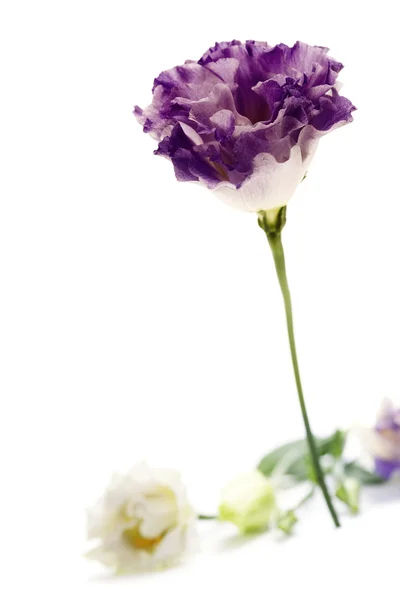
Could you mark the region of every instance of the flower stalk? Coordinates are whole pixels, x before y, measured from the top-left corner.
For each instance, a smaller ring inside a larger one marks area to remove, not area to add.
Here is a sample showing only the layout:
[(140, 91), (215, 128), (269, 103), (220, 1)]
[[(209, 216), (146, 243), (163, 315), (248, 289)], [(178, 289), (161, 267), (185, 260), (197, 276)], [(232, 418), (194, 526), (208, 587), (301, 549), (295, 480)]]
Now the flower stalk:
[(278, 209), (258, 212), (258, 224), (266, 234), (272, 253), (285, 307), (288, 336), (294, 374), (301, 411), (305, 427), (306, 433), (312, 464), (314, 468), (316, 480), (323, 494), (329, 511), (336, 527), (340, 527), (340, 523), (325, 481), (324, 473), (320, 464), (318, 452), (312, 431), (306, 407), (301, 381), (298, 361), (295, 340), (291, 297), (287, 279), (284, 251), (281, 236), (281, 232), (286, 222), (286, 206)]

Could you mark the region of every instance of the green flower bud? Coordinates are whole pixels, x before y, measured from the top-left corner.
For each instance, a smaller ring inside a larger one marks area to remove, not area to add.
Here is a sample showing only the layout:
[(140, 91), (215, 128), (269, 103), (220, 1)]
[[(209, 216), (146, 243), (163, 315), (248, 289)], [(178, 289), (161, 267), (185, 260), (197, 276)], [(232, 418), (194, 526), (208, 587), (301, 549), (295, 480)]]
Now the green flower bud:
[(266, 529), (270, 524), (276, 513), (276, 501), (274, 489), (269, 479), (268, 479), (258, 471), (254, 471), (241, 475), (231, 482), (223, 489), (219, 509), (219, 519), (223, 521), (229, 521), (235, 524), (239, 529), (242, 534), (246, 533), (257, 532)]

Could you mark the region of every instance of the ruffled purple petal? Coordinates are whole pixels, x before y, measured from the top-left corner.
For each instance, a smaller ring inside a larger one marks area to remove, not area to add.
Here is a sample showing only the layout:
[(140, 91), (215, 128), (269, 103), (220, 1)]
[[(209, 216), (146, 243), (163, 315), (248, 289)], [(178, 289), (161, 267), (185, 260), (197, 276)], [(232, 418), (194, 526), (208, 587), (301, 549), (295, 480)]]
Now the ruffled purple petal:
[(222, 144), (226, 144), (227, 141), (231, 138), (235, 128), (235, 116), (233, 112), (226, 109), (222, 109), (210, 117), (210, 121), (215, 127), (215, 139)]
[(170, 158), (174, 166), (176, 178), (180, 181), (201, 181), (211, 188), (215, 187), (221, 180), (221, 177), (215, 167), (197, 150), (197, 146), (189, 136), (187, 131), (185, 132), (182, 125), (178, 123), (174, 127), (170, 135), (165, 137), (159, 144), (155, 154)]
[(325, 95), (319, 99), (319, 112), (310, 122), (316, 129), (324, 132), (328, 131), (340, 123), (350, 122), (352, 118), (351, 112), (356, 109), (353, 104), (346, 98), (335, 92), (332, 97)]

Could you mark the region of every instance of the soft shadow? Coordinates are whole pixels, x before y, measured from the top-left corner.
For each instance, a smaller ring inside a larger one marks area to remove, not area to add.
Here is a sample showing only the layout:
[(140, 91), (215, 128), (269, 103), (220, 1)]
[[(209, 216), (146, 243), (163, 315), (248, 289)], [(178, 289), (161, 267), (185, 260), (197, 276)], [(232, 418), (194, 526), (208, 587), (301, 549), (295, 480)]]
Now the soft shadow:
[(363, 493), (364, 493), (366, 502), (375, 504), (380, 503), (385, 503), (400, 502), (400, 480), (394, 480), (394, 481), (381, 485), (371, 486), (365, 487)]
[(253, 543), (257, 540), (259, 540), (262, 536), (267, 534), (269, 532), (262, 532), (264, 533), (244, 534), (240, 534), (238, 533), (220, 541), (218, 545), (218, 550), (225, 551), (233, 551), (241, 548), (246, 545)]
[(271, 537), (274, 544), (279, 544), (279, 546), (283, 546), (292, 542), (295, 537), (297, 537), (296, 530), (295, 528), (292, 534), (287, 534), (282, 531), (275, 531)]
[(167, 568), (163, 569), (158, 569), (143, 571), (138, 571), (122, 573), (117, 574), (110, 572), (99, 573), (93, 575), (88, 578), (88, 583), (115, 583), (119, 581), (133, 580), (138, 579), (154, 578), (156, 576), (160, 577), (172, 571), (178, 570), (182, 565), (171, 565)]

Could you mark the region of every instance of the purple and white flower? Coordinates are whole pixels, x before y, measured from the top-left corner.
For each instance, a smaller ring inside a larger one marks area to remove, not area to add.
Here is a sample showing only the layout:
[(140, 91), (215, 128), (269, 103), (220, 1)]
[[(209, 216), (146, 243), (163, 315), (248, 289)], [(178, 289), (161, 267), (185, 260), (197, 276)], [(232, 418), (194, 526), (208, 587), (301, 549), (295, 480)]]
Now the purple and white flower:
[(376, 473), (384, 479), (389, 479), (396, 471), (400, 472), (400, 408), (395, 406), (392, 401), (388, 399), (384, 399), (379, 410), (375, 426), (373, 429), (363, 432), (362, 439), (367, 450), (374, 458)]
[(291, 47), (281, 44), (272, 47), (264, 42), (248, 41), (244, 43), (235, 40), (216, 44), (197, 61), (187, 61), (181, 66), (162, 72), (154, 81), (152, 103), (145, 109), (136, 107), (134, 113), (146, 133), (150, 133), (159, 143), (155, 153), (171, 160), (178, 180), (200, 182), (216, 192), (227, 203), (247, 211), (256, 212), (285, 206), (306, 174), (320, 138), (327, 133), (352, 120), (353, 104), (339, 93), (337, 77), (343, 65), (327, 55), (328, 49), (297, 42)]

